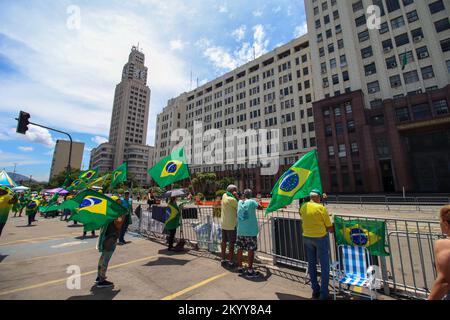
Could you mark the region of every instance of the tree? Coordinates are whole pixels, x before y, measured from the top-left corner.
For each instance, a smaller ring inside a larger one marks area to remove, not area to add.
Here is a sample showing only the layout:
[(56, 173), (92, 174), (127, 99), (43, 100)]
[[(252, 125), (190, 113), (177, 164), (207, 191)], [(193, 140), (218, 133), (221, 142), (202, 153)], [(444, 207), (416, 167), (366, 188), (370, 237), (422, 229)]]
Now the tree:
[[(67, 175), (66, 171), (62, 171), (64, 172), (61, 172), (50, 180), (47, 186), (47, 188), (55, 188), (62, 187), (65, 181), (66, 181)], [(72, 182), (78, 178), (81, 172), (79, 169), (72, 169), (70, 172), (69, 179), (69, 183), (71, 183)]]
[(192, 183), (196, 191), (208, 196), (214, 196), (216, 187), (216, 183), (217, 177), (215, 173), (199, 173), (192, 179)]
[(217, 184), (218, 189), (225, 190), (226, 190), (228, 186), (235, 183), (235, 179), (231, 177), (224, 177), (224, 178), (218, 181)]

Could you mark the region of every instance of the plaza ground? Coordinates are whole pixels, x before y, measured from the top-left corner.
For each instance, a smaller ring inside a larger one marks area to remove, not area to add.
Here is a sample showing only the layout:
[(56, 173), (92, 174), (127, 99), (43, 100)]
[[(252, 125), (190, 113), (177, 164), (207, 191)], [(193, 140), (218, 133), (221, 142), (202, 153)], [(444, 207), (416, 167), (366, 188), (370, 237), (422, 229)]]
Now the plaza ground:
[[(199, 299), (214, 300), (222, 299), (233, 300), (259, 299), (264, 300), (291, 299), (303, 300), (311, 298), (311, 291), (308, 285), (304, 283), (304, 273), (262, 264), (258, 265), (258, 269), (262, 274), (262, 278), (252, 281), (245, 279), (234, 273), (221, 267), (218, 257), (206, 252), (190, 250), (183, 253), (169, 253), (163, 244), (128, 234), (126, 238), (131, 243), (118, 247), (110, 263), (107, 279), (115, 283), (114, 289), (98, 289), (93, 286), (96, 277), (99, 254), (95, 247), (97, 238), (81, 239), (83, 228), (55, 219), (39, 219), (35, 226), (27, 227), (26, 217), (16, 218), (10, 217), (0, 239), (0, 299), (55, 299), (59, 300), (96, 299), (108, 300), (113, 299), (170, 299), (195, 300)], [(77, 264), (81, 270), (81, 289), (69, 290), (66, 285), (68, 276), (67, 267)], [(390, 299), (383, 296), (379, 299)]]

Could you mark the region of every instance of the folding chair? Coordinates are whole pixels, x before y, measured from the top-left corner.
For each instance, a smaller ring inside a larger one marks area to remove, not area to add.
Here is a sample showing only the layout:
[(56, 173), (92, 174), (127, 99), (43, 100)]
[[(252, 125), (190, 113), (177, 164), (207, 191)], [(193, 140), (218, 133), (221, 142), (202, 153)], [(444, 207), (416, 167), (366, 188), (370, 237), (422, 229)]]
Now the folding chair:
[(333, 278), (332, 285), (333, 283), (334, 299), (336, 301), (336, 280), (340, 286), (338, 292), (342, 291), (347, 293), (365, 297), (368, 296), (348, 290), (341, 289), (343, 284), (348, 286), (348, 289), (353, 286), (369, 289), (371, 301), (377, 298), (377, 292), (376, 290), (381, 288), (381, 274), (378, 266), (373, 266), (370, 255), (367, 248), (355, 246), (339, 245), (337, 252), (338, 256), (336, 261), (331, 266)]

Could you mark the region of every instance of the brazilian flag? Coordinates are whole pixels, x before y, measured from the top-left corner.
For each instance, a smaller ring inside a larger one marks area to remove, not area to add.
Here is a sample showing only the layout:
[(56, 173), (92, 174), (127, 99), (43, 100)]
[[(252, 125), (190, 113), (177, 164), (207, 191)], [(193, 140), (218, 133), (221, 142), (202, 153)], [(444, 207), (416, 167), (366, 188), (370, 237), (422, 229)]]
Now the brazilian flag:
[(345, 220), (339, 217), (335, 217), (334, 221), (335, 227), (335, 237), (337, 245), (344, 245), (359, 246), (367, 248), (370, 254), (376, 256), (389, 256), (385, 249), (385, 243), (386, 225), (385, 221), (353, 219), (355, 220)]
[(117, 203), (117, 202), (101, 193), (88, 189), (86, 189), (78, 194), (75, 198), (66, 201), (57, 209), (68, 209), (72, 210), (72, 214), (69, 220), (80, 222), (84, 225), (86, 231), (91, 231), (100, 229), (121, 216), (127, 214), (128, 209)]
[(77, 179), (73, 181), (67, 189), (69, 191), (73, 191), (86, 189), (87, 187), (87, 185), (85, 181), (78, 179)]
[(307, 198), (312, 190), (317, 190), (322, 192), (322, 187), (318, 162), (317, 150), (316, 149), (306, 154), (300, 159), (288, 170), (282, 175), (275, 185), (271, 193), (272, 197), (271, 201), (266, 211), (266, 215), (290, 204), (296, 199)]
[(104, 184), (104, 183), (108, 178), (110, 175), (111, 174), (106, 174), (96, 179), (91, 182), (90, 181), (87, 185), (88, 188), (93, 188), (91, 187), (97, 186), (97, 187)]
[(90, 169), (88, 170), (80, 173), (80, 174), (78, 178), (80, 180), (87, 182), (91, 181), (97, 177), (98, 173), (98, 169)]
[(180, 224), (180, 220), (181, 214), (180, 210), (176, 204), (169, 203), (167, 209), (166, 208), (166, 213), (168, 216), (167, 220), (165, 222), (165, 226), (166, 230), (173, 230), (177, 228)]
[(190, 177), (187, 161), (185, 155), (184, 148), (180, 148), (167, 157), (161, 160), (160, 162), (150, 169), (148, 171), (149, 174), (159, 187), (163, 188), (171, 184), (176, 182)]
[(59, 197), (59, 193), (55, 193), (50, 199), (47, 204), (41, 204), (41, 205), (38, 210), (43, 213), (54, 211), (57, 211), (55, 210), (51, 210), (56, 204), (57, 206), (57, 201)]
[(115, 170), (112, 173), (111, 181), (110, 186), (110, 190), (114, 189), (117, 185), (126, 181), (127, 181), (127, 163), (125, 162)]

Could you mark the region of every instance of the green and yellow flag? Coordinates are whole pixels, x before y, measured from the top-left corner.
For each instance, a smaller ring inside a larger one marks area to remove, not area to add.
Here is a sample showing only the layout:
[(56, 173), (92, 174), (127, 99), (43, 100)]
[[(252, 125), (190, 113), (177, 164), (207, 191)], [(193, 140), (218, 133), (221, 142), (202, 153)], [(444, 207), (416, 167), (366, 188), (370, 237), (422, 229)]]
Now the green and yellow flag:
[(96, 186), (98, 187), (103, 185), (106, 180), (107, 180), (110, 175), (109, 173), (108, 173), (96, 179), (91, 182), (87, 183), (87, 187), (90, 188)]
[(126, 181), (127, 181), (127, 163), (125, 162), (115, 170), (112, 173), (111, 181), (110, 186), (110, 190), (113, 190), (117, 185)]
[(88, 170), (80, 173), (80, 174), (78, 178), (80, 180), (87, 182), (91, 181), (97, 177), (98, 173), (98, 169), (90, 169)]
[(271, 193), (272, 197), (271, 201), (266, 211), (266, 215), (290, 204), (296, 199), (307, 198), (312, 190), (317, 190), (322, 192), (322, 187), (318, 162), (317, 150), (316, 149), (306, 154), (299, 160), (287, 171), (282, 175), (274, 187)]
[(168, 230), (173, 230), (177, 228), (180, 224), (180, 220), (181, 214), (180, 209), (176, 206), (178, 205), (169, 203), (166, 212), (168, 216), (167, 220), (165, 222), (165, 228)]
[(13, 192), (9, 187), (5, 186), (0, 186), (0, 223), (6, 223), (7, 220), (9, 216), (9, 213), (13, 205), (12, 201), (14, 197), (14, 193)]
[(58, 209), (68, 209), (72, 210), (72, 215), (69, 220), (77, 221), (83, 224), (85, 228), (85, 231), (90, 231), (99, 229), (102, 227), (107, 225), (114, 220), (125, 214), (127, 214), (128, 210), (110, 198), (94, 190), (86, 189), (78, 194), (75, 198), (66, 201), (60, 205)]
[(361, 246), (367, 248), (370, 254), (377, 256), (389, 256), (385, 249), (385, 243), (386, 225), (385, 221), (369, 220), (361, 220), (357, 219), (351, 220), (345, 220), (339, 217), (335, 217), (334, 221), (335, 227), (335, 237), (337, 245), (342, 245)]
[(153, 179), (158, 185), (159, 187), (163, 188), (171, 184), (176, 182), (190, 177), (187, 161), (185, 155), (184, 148), (180, 148), (167, 157), (163, 159), (157, 164), (155, 166), (148, 170), (148, 172)]
[(87, 188), (87, 185), (85, 181), (79, 179), (75, 179), (66, 190), (71, 191), (83, 190)]

